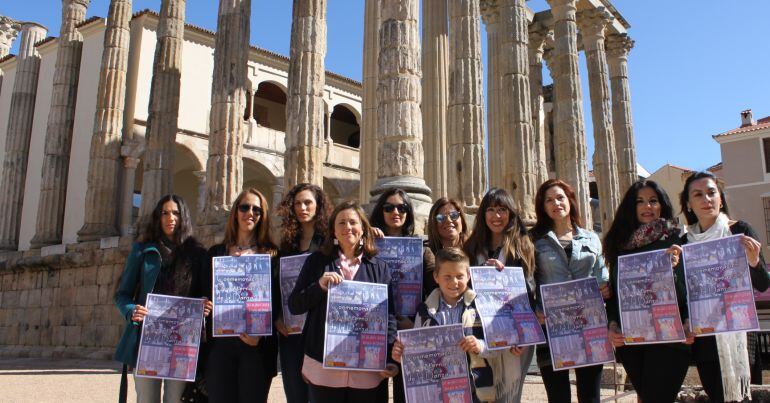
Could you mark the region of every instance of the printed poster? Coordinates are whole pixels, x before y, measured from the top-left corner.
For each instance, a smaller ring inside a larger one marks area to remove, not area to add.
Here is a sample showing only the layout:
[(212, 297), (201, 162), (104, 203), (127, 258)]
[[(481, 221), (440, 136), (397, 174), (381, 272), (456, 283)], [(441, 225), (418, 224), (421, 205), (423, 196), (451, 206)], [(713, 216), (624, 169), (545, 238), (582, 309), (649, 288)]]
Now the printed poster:
[(137, 360), (135, 375), (141, 377), (187, 381), (194, 381), (196, 372), (203, 322), (204, 301), (200, 299), (186, 298), (154, 294), (148, 294), (146, 305), (148, 312), (143, 321)]
[(583, 279), (545, 285), (541, 286), (542, 303), (546, 320), (548, 342), (554, 370), (563, 370), (606, 363), (614, 361), (614, 353), (608, 336), (607, 319), (604, 303), (600, 293), (597, 278), (590, 277)]
[(459, 348), (459, 344), (464, 335), (461, 323), (447, 326), (424, 327), (415, 329), (398, 331), (398, 338), (404, 346), (402, 358), (402, 365), (405, 395), (407, 403), (445, 403), (449, 402), (464, 403), (472, 403), (472, 398), (466, 354)]
[(323, 367), (333, 369), (372, 371), (384, 371), (387, 361), (388, 303), (388, 285), (346, 280), (335, 286), (330, 287), (328, 293)]
[(268, 254), (253, 255), (213, 257), (213, 300), (214, 308), (212, 321), (213, 337), (237, 337), (241, 332), (254, 336), (268, 336), (272, 334), (271, 275), (271, 259)]
[(503, 271), (499, 271), (494, 267), (470, 267), (474, 291), (478, 294), (475, 300), (477, 309), (481, 317), (485, 340), (489, 349), (508, 349), (514, 346), (524, 346), (545, 343), (545, 336), (539, 323), (530, 306), (523, 269), (519, 267), (506, 267)]
[(683, 254), (690, 324), (693, 332), (697, 336), (731, 332), (759, 330), (759, 326), (747, 259), (744, 248), (740, 242), (741, 234), (720, 239), (683, 245)]
[(385, 261), (390, 272), (395, 289), (395, 299), (394, 304), (396, 315), (415, 316), (418, 305), (422, 302), (423, 270), (423, 244), (422, 239), (414, 237), (386, 237), (375, 239), (378, 252), (377, 257)]
[(288, 300), (289, 296), (293, 290), (302, 267), (309, 254), (285, 257), (280, 258), (280, 282), (281, 298), (283, 310), (283, 321), (290, 334), (301, 334), (305, 323), (306, 314), (296, 315), (291, 314), (288, 307)]
[(676, 342), (682, 342), (686, 338), (679, 311), (670, 254), (662, 250), (621, 256), (618, 259), (618, 295), (621, 325), (626, 344), (646, 344)]

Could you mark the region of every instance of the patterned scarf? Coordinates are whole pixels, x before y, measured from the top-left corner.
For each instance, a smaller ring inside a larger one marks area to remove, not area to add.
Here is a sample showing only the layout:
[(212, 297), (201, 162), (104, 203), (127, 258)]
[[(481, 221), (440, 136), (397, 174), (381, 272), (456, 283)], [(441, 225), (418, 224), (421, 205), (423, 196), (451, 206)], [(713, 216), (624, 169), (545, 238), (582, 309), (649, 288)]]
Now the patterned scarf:
[(649, 223), (641, 224), (632, 234), (628, 242), (623, 246), (623, 250), (634, 250), (643, 247), (661, 239), (665, 239), (679, 235), (679, 230), (672, 221), (660, 218)]

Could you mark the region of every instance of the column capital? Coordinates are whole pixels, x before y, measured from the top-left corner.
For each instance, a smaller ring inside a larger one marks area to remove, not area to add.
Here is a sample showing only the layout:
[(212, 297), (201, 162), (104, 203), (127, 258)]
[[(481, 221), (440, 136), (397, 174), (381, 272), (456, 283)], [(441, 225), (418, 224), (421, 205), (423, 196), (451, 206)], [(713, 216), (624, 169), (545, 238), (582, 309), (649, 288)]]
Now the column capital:
[(533, 53), (542, 57), (546, 47), (546, 43), (549, 38), (553, 40), (553, 31), (549, 28), (545, 26), (540, 22), (535, 22), (529, 25), (529, 50), (531, 54)]
[(500, 16), (498, 0), (480, 0), (480, 10), (483, 22), (488, 27), (497, 25), (500, 21)]
[(124, 168), (129, 169), (137, 169), (138, 166), (141, 161), (141, 159), (133, 157), (128, 157), (128, 156), (123, 158), (123, 162)]
[(554, 22), (566, 19), (575, 20), (576, 9), (577, 5), (576, 6), (577, 0), (546, 0), (551, 7), (551, 11), (553, 16)]
[(608, 57), (613, 58), (627, 58), (630, 51), (633, 47), (636, 42), (628, 36), (628, 34), (623, 34), (612, 34), (607, 37), (606, 46)]
[(206, 178), (206, 171), (204, 170), (199, 170), (195, 171), (192, 171), (192, 173), (198, 180), (198, 181), (202, 183), (205, 182)]
[(21, 28), (21, 24), (17, 21), (5, 16), (0, 16), (0, 58), (6, 56), (10, 51), (13, 42), (17, 37)]
[(614, 19), (611, 13), (603, 7), (596, 8), (579, 12), (577, 16), (577, 23), (581, 34), (584, 47), (588, 51), (596, 49), (600, 43), (604, 41), (606, 28)]

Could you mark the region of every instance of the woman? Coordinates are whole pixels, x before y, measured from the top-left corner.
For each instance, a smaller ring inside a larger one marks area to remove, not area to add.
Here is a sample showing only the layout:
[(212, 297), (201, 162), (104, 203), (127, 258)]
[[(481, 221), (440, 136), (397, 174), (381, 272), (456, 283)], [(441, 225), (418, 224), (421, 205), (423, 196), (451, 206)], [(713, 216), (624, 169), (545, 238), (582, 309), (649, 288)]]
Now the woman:
[[(330, 211), (330, 203), (326, 195), (319, 186), (306, 183), (295, 185), (287, 194), (278, 207), (278, 216), (282, 218), (280, 252), (280, 256), (290, 256), (318, 251), (328, 235), (328, 219)], [(308, 399), (308, 387), (302, 378), (301, 371), (303, 358), (301, 334), (289, 335), (283, 320), (282, 304), (278, 304), (274, 309), (275, 324), (279, 334), (278, 338), (283, 386), (286, 397), (288, 403), (306, 403)], [(280, 292), (279, 282), (274, 282), (273, 292)]]
[[(534, 283), (533, 274), (535, 265), (534, 249), (525, 227), (516, 209), (512, 197), (504, 189), (491, 188), (482, 200), (476, 216), (472, 233), (464, 247), (466, 253), (470, 258), (473, 265), (482, 265), (495, 266), (501, 269), (506, 266), (522, 267), (527, 281), (527, 289), (530, 295), (530, 303), (534, 303), (533, 296)], [(525, 376), (533, 355), (533, 347), (515, 348), (508, 352), (502, 352), (499, 357), (489, 359), (493, 372), (496, 391), (496, 402), (520, 402)]]
[[(427, 225), (428, 241), (428, 249), (424, 254), (424, 280), (423, 295), (427, 297), (437, 286), (433, 278), (434, 260), (434, 256), (440, 249), (451, 247), (456, 247), (462, 249), (468, 237), (468, 226), (465, 219), (465, 214), (461, 204), (456, 200), (443, 197), (435, 202), (431, 208), (429, 213)], [(426, 263), (430, 261), (432, 263), (429, 268)]]
[[(238, 337), (212, 338), (206, 371), (209, 400), (214, 403), (223, 402), (266, 402), (272, 378), (277, 374), (277, 342), (275, 336), (263, 337), (253, 337), (242, 333)], [(225, 228), (224, 242), (209, 248), (209, 263), (214, 256), (238, 256), (252, 254), (267, 254), (272, 256), (271, 266), (273, 284), (277, 284), (277, 249), (269, 239), (270, 217), (267, 200), (258, 190), (250, 188), (239, 195), (233, 204)], [(280, 295), (273, 292), (272, 299), (272, 307), (280, 306)], [(211, 283), (206, 291), (212, 292)], [(210, 273), (208, 280), (213, 279)]]
[(302, 374), (308, 383), (310, 402), (316, 403), (327, 402), (344, 403), (377, 401), (378, 387), (383, 379), (395, 376), (398, 368), (391, 362), (382, 373), (324, 369), (322, 365), (324, 348), (327, 296), (329, 286), (348, 280), (387, 284), (389, 289), (388, 308), (388, 358), (395, 339), (396, 330), (391, 279), (385, 263), (375, 257), (377, 252), (373, 239), (372, 231), (363, 211), (356, 203), (348, 201), (337, 206), (332, 213), (328, 223), (328, 231), (331, 236), (326, 240), (321, 250), (310, 255), (303, 266), (294, 289), (289, 298), (289, 309), (293, 315), (307, 314), (304, 330), (304, 355)]
[[(609, 298), (608, 273), (603, 261), (601, 244), (598, 235), (582, 228), (582, 223), (574, 191), (567, 183), (557, 179), (551, 179), (541, 185), (536, 195), (536, 223), (531, 232), (537, 255), (537, 268), (535, 275), (538, 285), (556, 283), (596, 276), (599, 282), (602, 294), (605, 299)], [(548, 345), (539, 345), (537, 349), (537, 360), (550, 402), (571, 402), (570, 390), (569, 371), (553, 371)], [(602, 365), (595, 365), (575, 369), (577, 384), (578, 402), (599, 402)], [(537, 307), (538, 315), (542, 317), (541, 307)]]
[[(662, 249), (667, 249), (671, 255), (674, 268), (674, 276), (680, 315), (687, 329), (686, 288), (684, 282), (683, 266), (677, 265), (681, 251), (677, 244), (679, 236), (679, 231), (674, 222), (673, 208), (666, 192), (655, 181), (641, 180), (632, 185), (626, 193), (616, 211), (614, 221), (604, 237), (604, 255), (610, 271), (611, 290), (617, 291), (618, 256), (639, 253)], [(616, 355), (622, 363), (640, 399), (644, 402), (674, 402), (686, 375), (690, 360), (690, 349), (688, 345), (693, 342), (692, 336), (688, 337), (687, 344), (679, 342), (643, 345), (624, 345), (624, 337), (620, 328), (619, 303), (615, 291), (607, 302), (607, 312), (611, 339), (616, 349)]]
[[(697, 172), (688, 178), (680, 195), (680, 203), (688, 225), (686, 234), (681, 237), (682, 244), (716, 239), (739, 234), (743, 235), (741, 242), (746, 252), (753, 288), (761, 292), (766, 290), (770, 283), (757, 235), (748, 223), (730, 219), (724, 192), (714, 175), (709, 172)], [(697, 365), (700, 379), (705, 390), (712, 402), (741, 401), (750, 396), (750, 359), (748, 355), (746, 332), (739, 332), (714, 336), (697, 337), (692, 347), (692, 355)]]
[[(126, 327), (115, 352), (115, 359), (127, 366), (134, 367), (136, 363), (142, 322), (148, 312), (145, 306), (147, 294), (152, 293), (183, 297), (204, 298), (205, 268), (201, 265), (205, 260), (205, 250), (192, 235), (193, 230), (188, 207), (181, 197), (174, 195), (167, 195), (160, 199), (138, 234), (128, 258), (115, 295), (115, 303), (122, 316), (126, 321)], [(134, 381), (138, 402), (160, 402), (162, 385), (164, 402), (179, 402), (187, 382), (146, 378), (134, 376)], [(203, 313), (208, 316), (212, 307), (211, 301), (206, 300)]]

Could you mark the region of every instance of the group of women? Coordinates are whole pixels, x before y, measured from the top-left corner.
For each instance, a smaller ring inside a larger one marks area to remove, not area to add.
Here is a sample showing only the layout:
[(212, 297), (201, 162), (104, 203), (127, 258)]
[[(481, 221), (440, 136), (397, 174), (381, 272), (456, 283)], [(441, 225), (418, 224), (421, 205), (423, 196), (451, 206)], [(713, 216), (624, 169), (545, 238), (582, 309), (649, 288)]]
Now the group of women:
[[(385, 236), (414, 236), (415, 215), (408, 193), (394, 188), (382, 194), (368, 218), (356, 202), (344, 202), (334, 207), (320, 187), (303, 183), (290, 190), (276, 210), (281, 221), (280, 244), (274, 245), (269, 235), (271, 212), (264, 196), (256, 188), (243, 191), (234, 203), (226, 226), (224, 242), (205, 251), (193, 238), (188, 207), (178, 195), (161, 198), (131, 251), (116, 296), (116, 304), (128, 323), (115, 357), (129, 366), (135, 365), (140, 325), (147, 312), (143, 304), (148, 292), (207, 298), (205, 314), (211, 313), (211, 257), (259, 253), (273, 256), (275, 336), (256, 338), (243, 334), (236, 338), (212, 338), (209, 330), (204, 344), (206, 353), (201, 368), (210, 402), (266, 402), (279, 354), (284, 391), (288, 402), (388, 402), (388, 378), (393, 378), (393, 400), (405, 401), (399, 367), (391, 362), (381, 373), (324, 369), (322, 364), (326, 299), (329, 286), (348, 279), (392, 285), (386, 263), (378, 258), (374, 238)], [(541, 185), (536, 196), (536, 224), (528, 231), (509, 192), (492, 187), (483, 198), (470, 229), (461, 202), (441, 197), (432, 205), (426, 225), (427, 240), (424, 247), (424, 295), (437, 287), (433, 280), (434, 254), (442, 248), (461, 247), (474, 265), (519, 266), (524, 270), (531, 302), (542, 322), (544, 318), (536, 293), (540, 285), (596, 276), (607, 307), (611, 340), (642, 402), (674, 402), (691, 359), (695, 360), (703, 384), (712, 401), (741, 401), (748, 391), (746, 336), (688, 337), (686, 342), (625, 347), (616, 299), (617, 259), (620, 255), (665, 248), (672, 256), (682, 319), (688, 322), (679, 244), (745, 233), (742, 239), (751, 268), (752, 286), (763, 292), (770, 284), (756, 235), (747, 223), (729, 219), (724, 193), (713, 174), (701, 172), (689, 177), (679, 199), (688, 222), (687, 233), (681, 236), (674, 223), (674, 209), (666, 193), (653, 181), (638, 181), (626, 193), (603, 242), (583, 224), (572, 186), (555, 178)], [(536, 355), (550, 402), (571, 402), (569, 371), (553, 371), (547, 345), (517, 349), (490, 360), (498, 402), (520, 402), (525, 375), (532, 359)], [(283, 323), (278, 288), (278, 257), (310, 252), (287, 304), (292, 314), (308, 314), (302, 335), (289, 335)], [(185, 384), (134, 377), (138, 401), (159, 401), (162, 383), (165, 402), (179, 401)], [(601, 365), (575, 369), (577, 392), (579, 402), (599, 402)], [(411, 328), (413, 318), (396, 316), (389, 297), (388, 346), (394, 343), (397, 329)]]

